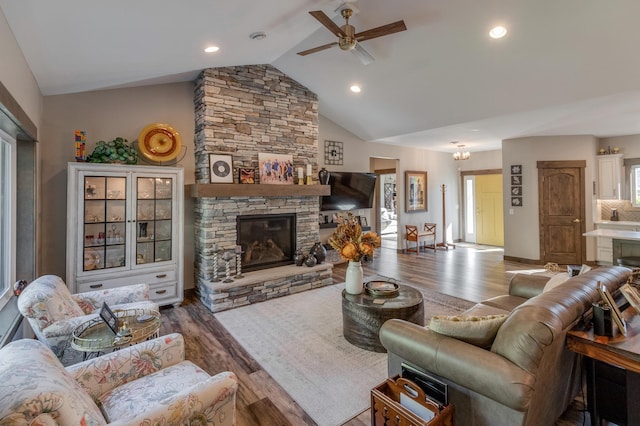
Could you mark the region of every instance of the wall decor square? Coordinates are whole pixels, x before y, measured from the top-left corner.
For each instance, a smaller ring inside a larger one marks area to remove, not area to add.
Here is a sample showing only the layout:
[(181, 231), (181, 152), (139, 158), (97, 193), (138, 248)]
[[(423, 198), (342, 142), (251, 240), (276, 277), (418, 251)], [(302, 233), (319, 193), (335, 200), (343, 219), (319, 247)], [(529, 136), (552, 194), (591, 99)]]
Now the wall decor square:
[(210, 183), (233, 183), (233, 176), (232, 169), (233, 171), (232, 157), (231, 155), (227, 155), (209, 154)]
[(263, 153), (258, 153), (260, 184), (293, 184), (293, 156), (285, 154)]
[(523, 196), (522, 165), (510, 165), (511, 175), (511, 207), (521, 207), (523, 204)]
[(244, 184), (254, 184), (255, 182), (255, 170), (251, 168), (239, 168), (238, 175), (239, 173), (239, 183)]
[(335, 141), (325, 140), (325, 165), (343, 165), (343, 142), (339, 141)]

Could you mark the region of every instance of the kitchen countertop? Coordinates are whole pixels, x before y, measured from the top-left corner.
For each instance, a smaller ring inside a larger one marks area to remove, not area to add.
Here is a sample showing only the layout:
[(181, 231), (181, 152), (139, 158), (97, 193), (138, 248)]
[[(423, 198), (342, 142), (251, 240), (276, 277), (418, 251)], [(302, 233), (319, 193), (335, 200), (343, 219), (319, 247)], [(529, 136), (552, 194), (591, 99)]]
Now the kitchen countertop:
[(596, 230), (585, 232), (582, 236), (591, 237), (603, 237), (617, 239), (627, 240), (640, 241), (640, 232), (622, 230), (608, 229), (596, 229)]
[(605, 225), (614, 225), (633, 226), (640, 226), (640, 222), (632, 221), (619, 221), (603, 220), (594, 221), (595, 226), (596, 225), (600, 224)]

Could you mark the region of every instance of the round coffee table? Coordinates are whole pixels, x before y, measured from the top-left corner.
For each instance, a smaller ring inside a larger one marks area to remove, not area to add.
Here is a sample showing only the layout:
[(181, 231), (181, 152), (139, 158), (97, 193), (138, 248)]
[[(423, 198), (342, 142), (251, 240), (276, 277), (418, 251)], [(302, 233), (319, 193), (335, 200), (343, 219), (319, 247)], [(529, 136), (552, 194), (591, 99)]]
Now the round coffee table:
[(376, 297), (369, 294), (365, 291), (357, 295), (348, 294), (344, 289), (342, 293), (343, 334), (346, 340), (352, 344), (363, 349), (376, 352), (387, 352), (380, 342), (378, 333), (383, 323), (390, 319), (402, 319), (420, 325), (424, 325), (424, 309), (422, 292), (410, 286), (398, 284), (399, 294), (394, 297)]

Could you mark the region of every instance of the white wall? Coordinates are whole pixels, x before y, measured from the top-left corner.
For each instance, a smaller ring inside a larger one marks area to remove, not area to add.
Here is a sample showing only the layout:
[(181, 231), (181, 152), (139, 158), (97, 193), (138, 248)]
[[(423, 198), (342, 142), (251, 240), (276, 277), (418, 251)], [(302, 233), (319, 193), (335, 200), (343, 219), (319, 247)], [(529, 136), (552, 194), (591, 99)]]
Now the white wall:
[(0, 80), (38, 129), (40, 128), (42, 116), (42, 104), (43, 100), (37, 83), (14, 37), (3, 13), (0, 10), (0, 56), (2, 63), (0, 67)]
[(599, 140), (598, 149), (602, 148), (607, 149), (609, 146), (612, 150), (615, 147), (620, 148), (620, 153), (626, 158), (635, 158), (640, 157), (640, 135), (629, 135), (627, 136), (623, 136), (607, 138), (603, 138)]
[[(537, 161), (586, 160), (585, 178), (586, 230), (593, 229), (593, 211), (595, 207), (595, 199), (593, 195), (593, 184), (596, 180), (596, 163), (595, 154), (598, 148), (598, 140), (592, 136), (551, 136), (547, 137), (534, 137), (504, 140), (502, 144), (504, 198), (505, 256), (531, 260), (540, 260), (539, 226), (538, 178)], [(509, 199), (510, 183), (510, 166), (520, 164), (523, 168), (523, 207), (512, 207)], [(595, 260), (595, 241), (587, 240), (587, 260)], [(509, 213), (512, 208), (513, 214)]]
[[(320, 166), (324, 168), (324, 140), (344, 141), (344, 166), (326, 166), (327, 170), (370, 172), (371, 157), (394, 159), (398, 159), (397, 180), (398, 225), (400, 231), (398, 235), (398, 247), (404, 247), (402, 230), (405, 224), (421, 224), (425, 222), (434, 222), (438, 224), (438, 242), (442, 241), (442, 198), (441, 185), (445, 185), (446, 220), (449, 243), (459, 238), (459, 202), (458, 198), (459, 184), (458, 162), (454, 161), (451, 154), (432, 151), (424, 149), (403, 147), (367, 142), (350, 133), (320, 114), (319, 119), (319, 147), (321, 154), (319, 158)], [(426, 171), (428, 175), (427, 180), (427, 212), (405, 213), (405, 188), (404, 175), (405, 171)]]

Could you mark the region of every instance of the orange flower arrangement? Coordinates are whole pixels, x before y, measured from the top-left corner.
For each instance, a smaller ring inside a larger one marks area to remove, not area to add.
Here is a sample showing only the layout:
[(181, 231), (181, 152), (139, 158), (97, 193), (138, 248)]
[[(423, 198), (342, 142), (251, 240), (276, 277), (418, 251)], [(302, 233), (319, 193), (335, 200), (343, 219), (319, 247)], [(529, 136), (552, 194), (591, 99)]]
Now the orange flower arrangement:
[(369, 231), (363, 234), (362, 228), (355, 217), (350, 212), (347, 218), (340, 221), (336, 230), (328, 240), (329, 244), (336, 250), (343, 259), (356, 262), (359, 262), (373, 255), (374, 249), (380, 247), (381, 243), (380, 237), (374, 232)]

